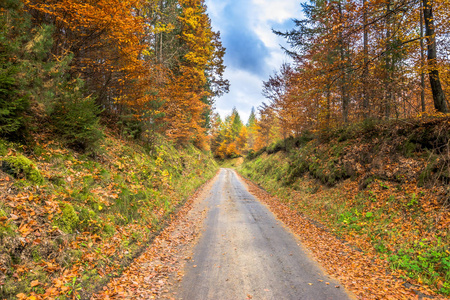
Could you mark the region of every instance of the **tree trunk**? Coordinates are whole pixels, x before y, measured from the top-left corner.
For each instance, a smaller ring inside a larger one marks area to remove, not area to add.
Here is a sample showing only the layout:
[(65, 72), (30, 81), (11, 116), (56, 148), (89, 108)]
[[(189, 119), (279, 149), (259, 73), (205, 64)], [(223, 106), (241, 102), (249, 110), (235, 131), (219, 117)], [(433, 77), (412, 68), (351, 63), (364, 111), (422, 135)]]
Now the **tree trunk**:
[(367, 1), (363, 0), (363, 48), (364, 63), (363, 76), (363, 111), (363, 115), (365, 120), (369, 115), (369, 109), (368, 111), (369, 105), (369, 101), (367, 93), (367, 87), (368, 65), (368, 40), (367, 17)]
[(349, 102), (347, 90), (347, 77), (346, 70), (345, 53), (343, 35), (343, 17), (342, 6), (341, 1), (338, 2), (339, 18), (339, 22), (341, 26), (339, 33), (339, 46), (341, 62), (342, 76), (340, 85), (342, 101), (343, 119), (344, 123), (348, 123), (348, 110)]
[(437, 53), (435, 36), (434, 23), (432, 12), (432, 4), (431, 0), (423, 0), (424, 12), (424, 18), (426, 31), (427, 43), (427, 53), (428, 71), (433, 98), (435, 107), (439, 112), (446, 113), (448, 112), (448, 108), (446, 100), (445, 95), (442, 88), (439, 76), (439, 72), (437, 69)]
[(392, 93), (391, 86), (392, 76), (391, 71), (392, 73), (391, 59), (392, 55), (391, 42), (391, 7), (390, 9), (391, 4), (391, 0), (388, 0), (386, 4), (386, 47), (385, 52), (386, 50), (385, 61), (385, 72), (386, 76), (385, 81), (385, 97), (384, 101), (385, 107), (385, 115), (386, 119), (390, 118), (391, 110), (391, 105)]
[(425, 85), (424, 64), (424, 49), (423, 36), (424, 38), (423, 29), (423, 13), (422, 15), (423, 8), (423, 4), (421, 1), (420, 10), (421, 8), (420, 15), (420, 39), (421, 69), (421, 78), (420, 76), (421, 81), (420, 85), (421, 89), (421, 104), (422, 112), (426, 112), (425, 95)]
[(330, 126), (331, 112), (331, 108), (330, 91), (330, 87), (327, 83), (326, 88), (326, 123), (329, 128)]

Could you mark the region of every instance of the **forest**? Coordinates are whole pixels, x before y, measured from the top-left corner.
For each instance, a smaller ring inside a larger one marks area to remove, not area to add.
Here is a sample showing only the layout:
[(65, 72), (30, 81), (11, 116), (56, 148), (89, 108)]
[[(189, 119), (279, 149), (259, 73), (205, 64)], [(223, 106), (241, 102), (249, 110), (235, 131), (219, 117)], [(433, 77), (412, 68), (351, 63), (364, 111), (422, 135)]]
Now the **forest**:
[(228, 90), (229, 82), (223, 77), (225, 52), (219, 33), (213, 30), (203, 0), (150, 0), (50, 1), (7, 0), (0, 3), (0, 299), (77, 299), (89, 297), (126, 268), (170, 221), (172, 215), (183, 205), (199, 186), (214, 175), (217, 165), (207, 153), (209, 147), (208, 135), (214, 99)]
[(266, 147), (279, 140), (298, 136), (305, 131), (324, 130), (370, 120), (389, 120), (441, 115), (448, 112), (447, 90), (449, 85), (448, 60), (448, 7), (445, 2), (399, 1), (314, 1), (303, 4), (304, 19), (294, 20), (295, 27), (285, 32), (273, 31), (286, 39), (289, 48), (284, 49), (293, 62), (284, 64), (264, 82), (262, 93), (268, 100), (250, 114), (250, 118), (245, 125), (235, 109), (223, 120), (213, 109), (215, 99), (228, 91), (230, 83), (224, 77), (224, 50), (218, 33), (213, 30), (202, 1), (144, 1), (98, 2), (94, 5), (73, 1), (59, 1), (53, 4), (42, 1), (7, 1), (2, 6), (2, 118), (0, 130), (3, 137), (25, 138), (32, 122), (45, 122), (70, 144), (83, 149), (91, 147), (100, 139), (99, 116), (124, 135), (151, 143), (160, 134), (181, 145), (193, 143), (201, 149), (211, 149), (217, 158), (237, 156)]
[(48, 125), (70, 145), (84, 150), (95, 146), (102, 136), (98, 125), (100, 114), (111, 127), (116, 127), (122, 134), (151, 143), (157, 134), (161, 134), (180, 144), (193, 143), (201, 149), (207, 149), (207, 132), (211, 110), (215, 97), (227, 91), (229, 83), (223, 77), (224, 68), (223, 61), (224, 49), (221, 43), (219, 33), (213, 31), (203, 1), (97, 1), (93, 2), (75, 1), (21, 1), (10, 0), (2, 2), (1, 13), (1, 110), (0, 133), (4, 138), (25, 139), (33, 121)]
[[(450, 118), (449, 114), (450, 80), (450, 3), (446, 0), (312, 0), (300, 3), (303, 13), (288, 29), (271, 32), (286, 41), (283, 50), (289, 59), (260, 84), (262, 104), (252, 108), (246, 121), (235, 106), (228, 115), (219, 114), (214, 105), (231, 89), (226, 75), (226, 51), (219, 31), (214, 30), (204, 0), (4, 0), (0, 2), (0, 299), (128, 299), (139, 292), (145, 298), (158, 298), (165, 294), (170, 276), (181, 276), (180, 265), (192, 257), (176, 253), (178, 245), (191, 243), (201, 222), (183, 221), (204, 186), (210, 186), (215, 175), (233, 176), (254, 194), (297, 234), (331, 275), (337, 276), (344, 287), (362, 299), (400, 299), (413, 295), (444, 300), (450, 293)], [(184, 224), (180, 235), (174, 238), (167, 232), (179, 223)], [(149, 268), (134, 265), (140, 261), (145, 267), (149, 260), (162, 264)], [(247, 178), (228, 170), (217, 170), (231, 166)]]

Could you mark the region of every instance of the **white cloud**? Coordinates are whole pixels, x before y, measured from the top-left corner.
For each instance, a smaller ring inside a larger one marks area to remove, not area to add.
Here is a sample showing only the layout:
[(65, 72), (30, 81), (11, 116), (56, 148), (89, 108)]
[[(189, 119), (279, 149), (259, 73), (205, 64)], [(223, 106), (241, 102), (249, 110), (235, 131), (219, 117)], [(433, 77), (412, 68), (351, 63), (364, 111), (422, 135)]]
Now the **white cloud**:
[(270, 0), (252, 0), (256, 10), (255, 16), (260, 22), (275, 21), (281, 23), (291, 18), (299, 17), (295, 14), (300, 11), (299, 7), (300, 7), (299, 1), (285, 0), (280, 0), (276, 1)]
[(230, 69), (226, 71), (225, 76), (230, 79), (230, 82), (232, 87), (230, 92), (216, 101), (216, 111), (223, 117), (230, 114), (233, 107), (237, 108), (243, 121), (246, 122), (249, 116), (251, 108), (253, 107), (257, 108), (264, 100), (264, 98), (261, 94), (262, 82), (261, 78), (251, 73), (235, 69)]
[[(248, 27), (239, 29), (251, 31), (265, 46), (269, 53), (267, 56), (258, 58), (261, 64), (266, 66), (261, 74), (253, 74), (245, 71), (235, 66), (228, 66), (224, 76), (230, 80), (231, 85), (230, 89), (230, 93), (216, 100), (216, 111), (223, 117), (229, 114), (234, 105), (237, 108), (243, 121), (247, 120), (252, 106), (256, 108), (265, 100), (261, 94), (263, 81), (268, 79), (269, 75), (274, 71), (278, 70), (282, 63), (290, 60), (280, 47), (280, 44), (284, 44), (284, 40), (272, 33), (272, 27), (283, 30), (277, 26), (277, 23), (281, 26), (287, 21), (293, 18), (301, 18), (301, 10), (300, 1), (296, 0), (252, 0), (248, 1), (226, 0), (205, 0), (208, 7), (208, 12), (212, 21), (213, 29), (222, 32), (222, 36), (229, 35), (239, 34), (235, 32), (225, 32), (231, 28), (235, 28), (229, 24), (242, 24)], [(238, 49), (235, 45), (228, 45), (224, 43), (228, 53), (225, 58), (225, 64), (227, 61), (227, 55), (234, 58), (237, 54), (229, 52)], [(235, 20), (229, 15), (225, 15), (231, 11), (234, 17), (245, 18), (245, 19)], [(250, 48), (248, 53), (252, 53)]]
[[(272, 69), (278, 69), (281, 64), (287, 60), (286, 56), (280, 48), (280, 45), (285, 45), (285, 40), (273, 33), (271, 24), (281, 24), (292, 19), (300, 18), (302, 14), (300, 5), (298, 1), (286, 0), (277, 1), (265, 0), (253, 0), (254, 5), (257, 12), (254, 16), (255, 19), (252, 21), (253, 30), (264, 43), (271, 51), (271, 58), (266, 60), (267, 65)], [(281, 30), (275, 26), (275, 29)]]

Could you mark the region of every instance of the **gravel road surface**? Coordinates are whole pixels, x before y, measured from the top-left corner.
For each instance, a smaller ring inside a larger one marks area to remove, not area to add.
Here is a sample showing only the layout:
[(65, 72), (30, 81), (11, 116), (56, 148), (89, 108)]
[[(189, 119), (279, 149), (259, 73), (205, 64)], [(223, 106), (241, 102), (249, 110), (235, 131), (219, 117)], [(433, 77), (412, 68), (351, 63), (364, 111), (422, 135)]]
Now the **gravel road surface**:
[(353, 299), (339, 284), (339, 283), (327, 276), (317, 263), (312, 260), (295, 236), (262, 204), (250, 194), (235, 172), (229, 169), (222, 169), (203, 204), (208, 208), (208, 214), (204, 222), (204, 231), (194, 249), (194, 256), (186, 263), (185, 273), (178, 295), (180, 299), (190, 300), (211, 299), (223, 300), (258, 299), (309, 299), (313, 300), (330, 299)]

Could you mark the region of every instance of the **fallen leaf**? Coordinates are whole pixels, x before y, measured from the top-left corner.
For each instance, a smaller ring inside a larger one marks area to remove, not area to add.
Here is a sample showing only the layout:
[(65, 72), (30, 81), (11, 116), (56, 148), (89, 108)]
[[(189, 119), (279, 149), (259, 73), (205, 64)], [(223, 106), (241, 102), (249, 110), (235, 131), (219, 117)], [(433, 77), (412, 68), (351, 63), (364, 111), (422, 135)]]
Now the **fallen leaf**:
[(30, 287), (34, 287), (37, 286), (41, 284), (38, 280), (33, 280), (35, 281), (32, 281), (30, 285), (32, 286)]

